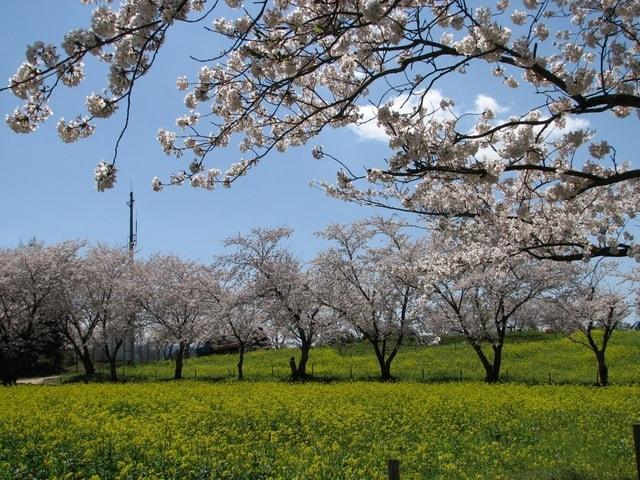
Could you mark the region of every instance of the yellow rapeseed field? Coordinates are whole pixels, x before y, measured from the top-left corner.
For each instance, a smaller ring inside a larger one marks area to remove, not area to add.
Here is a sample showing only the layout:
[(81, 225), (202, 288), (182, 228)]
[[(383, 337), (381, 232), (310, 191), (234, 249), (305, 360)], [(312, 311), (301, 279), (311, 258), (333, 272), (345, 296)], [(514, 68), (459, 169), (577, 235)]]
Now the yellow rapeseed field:
[(120, 385), (99, 384), (4, 388), (0, 390), (0, 479), (21, 479), (39, 478), (80, 479), (384, 479), (387, 458), (400, 459), (403, 479), (635, 479), (631, 424), (640, 419), (640, 386), (617, 387), (494, 385), (471, 383), (440, 384), (356, 382), (299, 385), (274, 382), (213, 384), (206, 382), (187, 381)]

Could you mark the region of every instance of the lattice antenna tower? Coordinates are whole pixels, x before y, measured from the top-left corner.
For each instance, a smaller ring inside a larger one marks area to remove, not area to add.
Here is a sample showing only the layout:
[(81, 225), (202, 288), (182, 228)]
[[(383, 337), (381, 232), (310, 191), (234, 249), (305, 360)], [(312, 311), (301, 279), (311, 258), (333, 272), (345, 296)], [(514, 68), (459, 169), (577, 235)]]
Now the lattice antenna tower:
[(129, 208), (129, 236), (128, 247), (131, 254), (133, 256), (137, 243), (137, 211), (135, 217), (135, 223), (134, 220), (134, 204), (135, 202), (132, 189), (131, 189), (129, 197), (127, 204)]

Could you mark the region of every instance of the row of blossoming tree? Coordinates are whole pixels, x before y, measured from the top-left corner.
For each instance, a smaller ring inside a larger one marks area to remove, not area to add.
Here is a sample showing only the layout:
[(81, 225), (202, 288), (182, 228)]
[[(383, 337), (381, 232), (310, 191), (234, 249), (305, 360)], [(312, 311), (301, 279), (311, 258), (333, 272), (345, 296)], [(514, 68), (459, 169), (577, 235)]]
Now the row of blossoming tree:
[(374, 351), (383, 381), (392, 379), (392, 363), (407, 337), (461, 333), (477, 355), (487, 382), (499, 382), (503, 349), (509, 329), (551, 325), (591, 349), (596, 357), (601, 384), (608, 384), (605, 351), (614, 330), (629, 313), (628, 298), (612, 291), (617, 273), (611, 268), (591, 268), (582, 263), (552, 262), (518, 256), (507, 260), (470, 266), (455, 240), (435, 233), (423, 238), (412, 236), (407, 224), (396, 219), (374, 218), (346, 225), (332, 224), (317, 234), (329, 244), (311, 261), (303, 264), (285, 244), (292, 231), (287, 228), (258, 229), (226, 239), (224, 253), (208, 265), (162, 254), (135, 261), (127, 250), (100, 245), (89, 247), (75, 240), (47, 247), (35, 242), (0, 252), (0, 369), (4, 383), (9, 384), (53, 337), (62, 339), (81, 361), (88, 376), (96, 373), (92, 352), (97, 346), (110, 365), (111, 378), (115, 381), (118, 354), (128, 337), (175, 346), (175, 379), (182, 378), (183, 359), (190, 346), (210, 339), (231, 338), (239, 351), (238, 376), (243, 379), (244, 352), (268, 337), (273, 345), (297, 346), (300, 355), (290, 361), (292, 379), (308, 379), (307, 365), (312, 347), (353, 337), (368, 342)]
[[(118, 149), (129, 122), (133, 92), (140, 78), (153, 70), (153, 63), (176, 24), (201, 25), (209, 21), (222, 49), (201, 60), (198, 75), (176, 79), (187, 110), (176, 122), (177, 130), (160, 129), (157, 136), (164, 153), (191, 159), (186, 167), (152, 183), (154, 190), (187, 182), (196, 187), (229, 186), (273, 152), (306, 144), (330, 128), (374, 122), (389, 136), (390, 158), (372, 158), (362, 171), (317, 145), (313, 157), (334, 159), (341, 165), (335, 184), (320, 182), (328, 193), (342, 199), (415, 213), (435, 232), (428, 244), (409, 248), (388, 232), (357, 226), (331, 226), (321, 234), (335, 245), (305, 268), (279, 244), (284, 233), (258, 231), (229, 241), (236, 251), (224, 269), (231, 291), (238, 290), (235, 313), (268, 311), (268, 318), (283, 318), (283, 327), (302, 350), (294, 375), (303, 377), (310, 347), (324, 334), (324, 325), (344, 322), (374, 345), (383, 377), (390, 377), (390, 366), (405, 333), (399, 326), (423, 319), (457, 326), (475, 348), (491, 382), (498, 377), (505, 326), (532, 304), (567, 297), (560, 310), (537, 305), (535, 311), (602, 322), (615, 326), (624, 309), (620, 300), (597, 289), (599, 274), (580, 273), (560, 282), (558, 276), (581, 268), (539, 264), (532, 259), (570, 261), (609, 257), (640, 257), (630, 224), (640, 209), (640, 170), (618, 156), (625, 149), (589, 125), (630, 121), (640, 106), (639, 11), (636, 0), (524, 0), (521, 6), (500, 0), (491, 5), (473, 5), (461, 0), (262, 0), (246, 5), (239, 1), (181, 0), (125, 0), (114, 9), (110, 0), (81, 0), (86, 4), (98, 4), (91, 13), (91, 26), (67, 33), (59, 46), (38, 41), (28, 47), (25, 60), (6, 88), (25, 102), (6, 117), (8, 125), (17, 133), (30, 133), (53, 114), (48, 102), (61, 86), (74, 87), (85, 81), (84, 62), (93, 57), (109, 67), (104, 90), (85, 99), (87, 113), (56, 123), (61, 141), (73, 142), (93, 134), (98, 120), (123, 111), (123, 128), (110, 161), (100, 161), (94, 174), (98, 191), (114, 186)], [(458, 75), (467, 75), (469, 88), (488, 85), (513, 104), (515, 112), (507, 118), (492, 104), (467, 112), (448, 97), (432, 102), (435, 87)], [(210, 162), (212, 152), (236, 144), (245, 156), (222, 171)], [(143, 311), (160, 326), (162, 305), (152, 304), (152, 288)], [(595, 351), (606, 383), (604, 355), (585, 326), (586, 344)], [(420, 258), (404, 270), (387, 258), (413, 255)], [(268, 307), (246, 304), (246, 298), (269, 298)], [(227, 305), (210, 285), (209, 303)], [(381, 236), (389, 239), (385, 253), (371, 243)], [(492, 339), (492, 353), (484, 354), (480, 342)], [(571, 300), (570, 289), (582, 292), (582, 301)]]

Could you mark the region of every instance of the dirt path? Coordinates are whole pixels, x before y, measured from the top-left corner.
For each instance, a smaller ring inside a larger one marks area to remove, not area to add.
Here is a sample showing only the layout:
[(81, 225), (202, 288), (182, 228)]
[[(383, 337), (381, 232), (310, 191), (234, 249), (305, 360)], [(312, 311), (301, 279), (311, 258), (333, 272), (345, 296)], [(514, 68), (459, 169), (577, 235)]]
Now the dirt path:
[(35, 385), (52, 384), (56, 384), (60, 383), (62, 377), (59, 375), (54, 376), (40, 377), (30, 378), (18, 379), (16, 384), (31, 384)]

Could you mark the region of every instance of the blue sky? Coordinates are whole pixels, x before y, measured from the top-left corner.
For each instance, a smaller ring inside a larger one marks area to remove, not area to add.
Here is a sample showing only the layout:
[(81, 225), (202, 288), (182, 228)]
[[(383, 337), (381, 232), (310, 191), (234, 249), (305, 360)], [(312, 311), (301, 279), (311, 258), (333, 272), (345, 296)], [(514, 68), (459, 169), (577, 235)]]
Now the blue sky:
[[(311, 235), (331, 221), (349, 222), (381, 211), (327, 198), (322, 191), (308, 187), (312, 179), (334, 179), (336, 163), (313, 160), (310, 145), (272, 156), (231, 188), (209, 192), (185, 186), (153, 193), (149, 185), (154, 174), (166, 179), (169, 172), (186, 167), (185, 163), (163, 154), (155, 137), (159, 127), (173, 128), (176, 117), (185, 113), (181, 93), (175, 89), (175, 77), (186, 75), (193, 78), (200, 66), (187, 58), (189, 54), (206, 57), (219, 50), (216, 36), (203, 32), (202, 26), (178, 25), (172, 31), (151, 72), (140, 81), (134, 94), (131, 122), (120, 149), (118, 184), (114, 189), (101, 193), (94, 190), (93, 171), (99, 159), (111, 159), (115, 141), (124, 120), (121, 114), (100, 122), (94, 136), (74, 144), (63, 144), (57, 137), (55, 126), (60, 117), (70, 118), (82, 112), (85, 94), (103, 90), (104, 67), (92, 61), (87, 66), (87, 80), (75, 89), (60, 88), (52, 104), (55, 115), (33, 135), (16, 135), (2, 122), (0, 131), (0, 246), (13, 246), (34, 237), (51, 244), (72, 237), (125, 245), (128, 233), (128, 210), (126, 205), (130, 183), (134, 188), (138, 210), (139, 255), (146, 256), (156, 252), (173, 252), (185, 257), (206, 261), (221, 250), (220, 240), (255, 226), (288, 225), (296, 230), (291, 244), (299, 255), (309, 259), (323, 243)], [(79, 0), (5, 0), (0, 21), (0, 40), (3, 46), (0, 67), (0, 79), (8, 79), (23, 60), (26, 46), (36, 40), (58, 44), (67, 31), (88, 25), (92, 6), (83, 6)], [(332, 130), (317, 141), (329, 152), (337, 155), (355, 169), (380, 162), (388, 151), (377, 130), (372, 126), (363, 130)], [(500, 87), (468, 75), (452, 77), (438, 86), (443, 95), (455, 98), (461, 110), (472, 109), (481, 99), (479, 95), (497, 99), (506, 116), (526, 91), (516, 91), (508, 98)], [(617, 121), (612, 129), (610, 116), (592, 120), (592, 126), (605, 130), (623, 159), (635, 154), (632, 139), (636, 134), (637, 120)], [(228, 149), (216, 153), (220, 160), (215, 166), (224, 171), (229, 164), (240, 159), (238, 150)], [(0, 111), (5, 115), (19, 104), (19, 99), (5, 91), (0, 97)]]
[[(322, 191), (308, 186), (311, 179), (335, 179), (336, 163), (312, 159), (310, 146), (274, 156), (231, 188), (209, 192), (186, 186), (153, 192), (150, 187), (154, 174), (166, 178), (169, 172), (186, 167), (180, 161), (163, 153), (155, 137), (159, 127), (173, 128), (176, 117), (183, 114), (182, 93), (175, 89), (176, 76), (196, 73), (200, 66), (187, 58), (189, 53), (218, 51), (211, 34), (203, 35), (200, 27), (180, 26), (173, 30), (151, 73), (139, 83), (133, 98), (131, 122), (120, 149), (118, 183), (114, 189), (101, 193), (94, 189), (93, 170), (100, 159), (111, 159), (115, 140), (124, 119), (118, 115), (99, 123), (94, 136), (74, 144), (62, 144), (54, 128), (59, 117), (71, 118), (81, 112), (85, 94), (103, 89), (100, 64), (88, 65), (87, 81), (73, 89), (60, 88), (52, 104), (54, 115), (36, 132), (29, 135), (15, 135), (3, 121), (0, 132), (0, 246), (14, 246), (35, 236), (49, 244), (73, 237), (116, 244), (126, 244), (128, 232), (128, 185), (133, 184), (138, 210), (139, 252), (143, 257), (157, 252), (173, 252), (188, 258), (207, 260), (221, 251), (221, 240), (238, 232), (244, 232), (255, 226), (273, 226), (285, 224), (295, 229), (292, 245), (298, 254), (310, 258), (322, 243), (311, 235), (331, 221), (350, 221), (371, 215), (377, 211), (326, 197)], [(3, 4), (3, 15), (0, 19), (0, 40), (3, 44), (0, 79), (8, 79), (23, 60), (26, 46), (36, 40), (58, 44), (67, 30), (88, 26), (91, 7), (84, 7), (79, 0), (11, 0)], [(334, 133), (333, 141), (341, 145), (343, 153), (366, 156), (379, 153), (381, 142), (358, 143), (351, 132)], [(5, 91), (0, 97), (0, 110), (4, 116), (19, 104), (19, 99)], [(221, 170), (240, 157), (238, 151), (229, 149), (219, 153)], [(201, 49), (188, 46), (197, 40)]]

